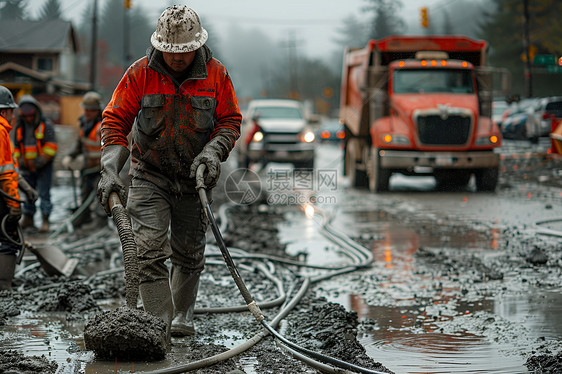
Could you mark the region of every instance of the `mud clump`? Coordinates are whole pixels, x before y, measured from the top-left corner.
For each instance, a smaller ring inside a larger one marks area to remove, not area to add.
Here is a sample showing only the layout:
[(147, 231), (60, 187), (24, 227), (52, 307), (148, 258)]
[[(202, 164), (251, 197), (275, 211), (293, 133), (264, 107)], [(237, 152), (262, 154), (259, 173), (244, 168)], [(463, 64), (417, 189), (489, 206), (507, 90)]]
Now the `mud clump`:
[(525, 365), (526, 365), (530, 372), (535, 373), (553, 374), (562, 372), (562, 352), (559, 352), (555, 355), (545, 355), (533, 356), (528, 359)]
[(104, 359), (117, 359), (123, 361), (153, 361), (165, 358), (167, 345), (166, 336), (166, 323), (160, 318), (139, 310), (134, 310), (124, 306), (112, 311), (107, 311), (97, 315), (88, 321), (84, 331), (84, 341), (86, 349), (94, 351), (97, 358)]
[(44, 355), (40, 357), (38, 356), (25, 356), (18, 352), (11, 350), (6, 350), (0, 349), (0, 373), (32, 374), (40, 373), (49, 374), (53, 374), (57, 371), (58, 363), (49, 361)]
[(300, 307), (298, 313), (294, 313), (287, 318), (292, 328), (291, 333), (298, 344), (309, 349), (318, 350), (327, 355), (365, 368), (392, 373), (388, 368), (370, 358), (366, 353), (365, 349), (357, 339), (357, 328), (359, 323), (356, 312), (347, 312), (342, 305), (329, 302), (323, 298), (312, 298), (304, 301), (300, 304), (308, 307)]
[(94, 311), (100, 309), (91, 295), (92, 291), (89, 286), (78, 282), (63, 283), (56, 291), (55, 293), (48, 296), (44, 302), (40, 305), (39, 310), (51, 312), (52, 311), (63, 311), (73, 313), (79, 313), (87, 311)]

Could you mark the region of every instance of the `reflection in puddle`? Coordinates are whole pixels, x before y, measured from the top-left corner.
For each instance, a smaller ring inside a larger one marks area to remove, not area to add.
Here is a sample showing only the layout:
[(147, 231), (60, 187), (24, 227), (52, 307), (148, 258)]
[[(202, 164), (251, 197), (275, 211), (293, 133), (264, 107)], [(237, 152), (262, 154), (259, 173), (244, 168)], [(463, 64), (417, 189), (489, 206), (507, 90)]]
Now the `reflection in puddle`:
[[(375, 238), (362, 242), (370, 243), (376, 265), (372, 284), (364, 295), (370, 300), (364, 300), (362, 296), (342, 293), (328, 296), (330, 301), (338, 302), (358, 314), (359, 320), (368, 322), (361, 339), (368, 355), (397, 373), (526, 373), (525, 360), (520, 351), (530, 348), (526, 339), (536, 339), (542, 336), (548, 339), (558, 339), (562, 332), (562, 296), (558, 293), (549, 294), (543, 290), (508, 296), (491, 295), (486, 292), (479, 293), (468, 300), (459, 287), (459, 282), (450, 282), (445, 274), (417, 269), (415, 254), (421, 247), (446, 249), (452, 251), (475, 250), (492, 253), (500, 249), (502, 237), (499, 229), (468, 230), (451, 222), (406, 218), (402, 221), (383, 211), (363, 211), (341, 213), (334, 225), (357, 238)], [(498, 325), (502, 319), (521, 323), (526, 333), (505, 339), (501, 328), (486, 325), (494, 314)]]

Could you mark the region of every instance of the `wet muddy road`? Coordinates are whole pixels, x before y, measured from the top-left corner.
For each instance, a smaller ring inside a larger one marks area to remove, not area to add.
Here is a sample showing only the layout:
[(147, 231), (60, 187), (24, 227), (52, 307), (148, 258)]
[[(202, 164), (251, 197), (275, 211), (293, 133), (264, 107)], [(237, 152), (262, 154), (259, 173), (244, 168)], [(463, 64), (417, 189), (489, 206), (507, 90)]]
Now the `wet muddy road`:
[[(234, 168), (228, 163), (223, 171), (224, 189), (215, 189), (213, 206), (226, 242), (251, 293), (272, 325), (281, 311), (291, 309), (277, 328), (282, 334), (300, 346), (376, 372), (415, 373), (498, 373), (557, 372), (561, 371), (562, 303), (562, 239), (558, 234), (562, 229), (562, 163), (537, 156), (546, 144), (534, 146), (522, 142), (505, 144), (498, 193), (476, 193), (473, 184), (456, 191), (436, 191), (433, 179), (392, 176), (390, 193), (376, 195), (350, 188), (341, 173), (341, 149), (330, 145), (319, 147), (316, 168), (312, 175), (293, 173), (287, 165), (272, 165), (256, 174), (229, 174)], [(247, 311), (209, 232), (209, 254), (196, 307), (196, 338), (173, 339), (172, 349), (164, 360), (153, 362), (101, 361), (83, 346), (84, 325), (93, 315), (125, 304), (118, 240), (113, 226), (69, 233), (65, 229), (47, 239), (81, 261), (72, 279), (48, 278), (39, 267), (33, 267), (34, 257), (27, 254), (15, 280), (15, 292), (0, 292), (0, 372), (18, 368), (19, 372), (102, 373), (177, 370), (244, 344), (253, 346), (224, 360), (218, 358), (194, 371), (202, 373), (279, 373), (316, 372), (327, 369), (295, 358), (269, 336), (260, 336), (262, 329)], [(63, 179), (55, 191), (59, 227), (63, 227), (72, 191)]]

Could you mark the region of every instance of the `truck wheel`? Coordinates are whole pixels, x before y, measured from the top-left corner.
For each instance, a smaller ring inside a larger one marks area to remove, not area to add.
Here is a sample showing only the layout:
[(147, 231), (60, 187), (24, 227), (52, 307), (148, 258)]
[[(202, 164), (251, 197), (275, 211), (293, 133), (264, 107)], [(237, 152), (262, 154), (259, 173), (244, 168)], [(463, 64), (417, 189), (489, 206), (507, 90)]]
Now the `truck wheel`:
[(371, 150), (371, 154), (369, 160), (368, 177), (369, 187), (370, 191), (374, 193), (388, 191), (389, 187), (389, 181), (391, 173), (388, 169), (384, 169), (380, 167), (380, 157), (378, 148), (373, 147)]
[(476, 179), (476, 186), (478, 191), (495, 191), (497, 185), (499, 174), (499, 170), (497, 166), (493, 168), (486, 168), (478, 170), (475, 175)]
[(356, 188), (364, 187), (368, 187), (368, 180), (366, 170), (357, 170), (357, 156), (356, 152), (358, 152), (360, 147), (356, 143), (354, 147), (349, 144), (354, 142), (351, 140), (346, 143), (345, 156), (345, 165), (346, 171), (345, 175), (348, 177), (351, 182), (352, 187), (358, 187)]

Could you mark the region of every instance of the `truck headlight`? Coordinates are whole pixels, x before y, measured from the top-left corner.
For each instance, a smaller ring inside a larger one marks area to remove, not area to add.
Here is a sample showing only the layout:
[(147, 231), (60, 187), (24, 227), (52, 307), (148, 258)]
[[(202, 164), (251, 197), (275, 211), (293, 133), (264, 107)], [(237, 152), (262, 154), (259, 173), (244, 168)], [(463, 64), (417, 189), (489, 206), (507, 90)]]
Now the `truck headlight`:
[(497, 144), (499, 140), (499, 139), (497, 136), (493, 135), (492, 136), (488, 136), (476, 138), (475, 145), (488, 145)]
[(409, 139), (406, 136), (393, 134), (382, 134), (382, 139), (385, 144), (389, 144), (398, 145), (408, 146), (411, 144)]
[(302, 133), (300, 137), (302, 142), (310, 143), (314, 141), (315, 140), (315, 136), (313, 132), (311, 131), (307, 131), (303, 133)]

